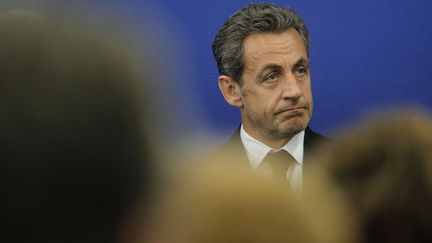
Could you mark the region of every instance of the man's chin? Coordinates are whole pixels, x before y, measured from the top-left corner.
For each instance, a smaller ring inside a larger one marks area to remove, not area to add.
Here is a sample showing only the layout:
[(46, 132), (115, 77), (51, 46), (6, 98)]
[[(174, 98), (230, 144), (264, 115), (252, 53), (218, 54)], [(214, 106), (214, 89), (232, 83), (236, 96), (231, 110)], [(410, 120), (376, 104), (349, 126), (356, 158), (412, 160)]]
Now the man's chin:
[(301, 121), (286, 121), (280, 124), (279, 125), (277, 131), (278, 137), (290, 137), (294, 136), (300, 132), (306, 129), (308, 122), (303, 120)]

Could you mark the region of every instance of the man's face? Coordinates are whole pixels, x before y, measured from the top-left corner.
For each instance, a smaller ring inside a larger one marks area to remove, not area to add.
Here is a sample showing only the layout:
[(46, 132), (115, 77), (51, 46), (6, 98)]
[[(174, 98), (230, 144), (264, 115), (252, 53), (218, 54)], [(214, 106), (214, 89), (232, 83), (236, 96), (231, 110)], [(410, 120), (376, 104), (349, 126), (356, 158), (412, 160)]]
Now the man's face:
[(307, 54), (303, 40), (294, 28), (280, 33), (258, 33), (248, 36), (244, 42), (244, 68), (240, 93), (242, 104), (240, 108), (244, 129), (255, 138), (269, 145), (281, 146), (299, 132), (305, 129), (312, 115), (313, 106), (312, 101), (310, 73)]

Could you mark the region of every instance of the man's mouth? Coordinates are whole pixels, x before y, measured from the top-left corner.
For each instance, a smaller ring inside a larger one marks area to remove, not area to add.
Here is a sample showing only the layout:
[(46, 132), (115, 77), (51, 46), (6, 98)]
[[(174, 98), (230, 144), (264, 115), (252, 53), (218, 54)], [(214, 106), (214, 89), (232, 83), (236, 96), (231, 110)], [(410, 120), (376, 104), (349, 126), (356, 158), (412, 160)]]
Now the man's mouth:
[(281, 109), (274, 113), (274, 115), (285, 114), (290, 114), (290, 116), (294, 116), (302, 114), (306, 109), (306, 107), (293, 107), (295, 108), (291, 108)]

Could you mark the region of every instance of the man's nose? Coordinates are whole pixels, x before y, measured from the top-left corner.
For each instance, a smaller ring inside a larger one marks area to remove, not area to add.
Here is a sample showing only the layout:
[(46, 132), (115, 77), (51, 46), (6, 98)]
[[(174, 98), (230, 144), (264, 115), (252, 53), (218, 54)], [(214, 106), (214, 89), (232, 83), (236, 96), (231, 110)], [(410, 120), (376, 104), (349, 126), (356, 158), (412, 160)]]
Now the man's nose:
[(299, 84), (295, 76), (291, 73), (287, 73), (284, 79), (282, 83), (281, 81), (281, 91), (282, 91), (281, 95), (283, 99), (297, 99), (301, 97), (302, 93), (301, 88), (300, 90)]

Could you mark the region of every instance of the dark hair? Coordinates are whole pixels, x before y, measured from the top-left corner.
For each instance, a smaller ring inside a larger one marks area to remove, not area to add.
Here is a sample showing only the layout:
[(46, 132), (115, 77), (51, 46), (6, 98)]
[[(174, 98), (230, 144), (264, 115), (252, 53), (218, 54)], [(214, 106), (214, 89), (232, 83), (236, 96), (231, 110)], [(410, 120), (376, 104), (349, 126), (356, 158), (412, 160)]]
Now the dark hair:
[(263, 32), (283, 32), (293, 27), (303, 39), (307, 52), (309, 52), (309, 33), (306, 25), (300, 16), (294, 10), (268, 3), (256, 3), (248, 5), (244, 8), (238, 11), (226, 20), (224, 24), (217, 34), (212, 45), (214, 56), (218, 66), (219, 74), (230, 76), (236, 81), (240, 83), (243, 70), (243, 43), (246, 38), (252, 34)]
[(139, 92), (142, 80), (131, 56), (120, 47), (93, 30), (62, 19), (50, 18), (28, 11), (13, 11), (0, 14), (0, 144), (2, 148), (2, 159), (0, 167), (2, 191), (2, 217), (8, 224), (2, 236), (3, 242), (114, 242), (119, 226), (133, 203), (150, 192), (152, 154), (147, 142), (143, 106)]
[(431, 242), (430, 225), (432, 218), (432, 167), (432, 121), (428, 115), (411, 111), (385, 114), (377, 120), (369, 121), (351, 129), (338, 138), (338, 143), (322, 147), (318, 155), (328, 174), (330, 179), (334, 186), (342, 191), (352, 206), (353, 212), (357, 213), (360, 220), (361, 232), (364, 242)]

